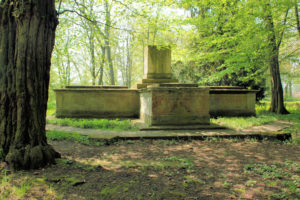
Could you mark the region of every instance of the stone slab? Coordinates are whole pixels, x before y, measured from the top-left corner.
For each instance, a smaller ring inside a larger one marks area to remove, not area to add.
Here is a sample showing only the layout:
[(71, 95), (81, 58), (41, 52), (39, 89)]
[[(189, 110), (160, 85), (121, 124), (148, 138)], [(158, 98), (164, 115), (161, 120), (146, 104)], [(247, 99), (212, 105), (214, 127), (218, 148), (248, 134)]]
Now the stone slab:
[(180, 88), (185, 87), (198, 87), (198, 84), (189, 84), (175, 83), (161, 83), (156, 86), (163, 87), (182, 87)]
[(131, 121), (133, 125), (137, 127), (141, 131), (167, 130), (201, 130), (220, 129), (226, 129), (226, 127), (211, 123), (207, 125), (206, 124), (194, 125), (169, 125), (151, 126), (147, 126), (144, 122), (139, 119), (137, 120), (133, 120)]
[(222, 89), (210, 89), (210, 114), (212, 117), (223, 116), (255, 116), (256, 114), (255, 108), (256, 98), (256, 94), (257, 90), (240, 89), (236, 89), (232, 88), (228, 89), (220, 88)]
[(56, 117), (91, 118), (139, 118), (139, 95), (137, 90), (127, 89), (92, 89), (80, 88), (78, 89), (71, 88), (67, 89), (59, 89), (55, 90), (56, 94)]
[[(52, 130), (68, 132), (73, 133), (75, 132), (84, 135), (88, 136), (93, 139), (97, 139), (104, 140), (109, 139), (126, 139), (130, 140), (139, 139), (205, 139), (210, 137), (227, 138), (251, 138), (262, 139), (266, 138), (269, 139), (273, 139), (286, 140), (291, 138), (291, 133), (280, 133), (280, 132), (269, 134), (263, 131), (259, 132), (245, 132), (241, 130), (223, 129), (217, 129), (185, 130), (157, 130), (135, 131), (113, 131), (109, 130), (89, 129), (78, 128), (72, 127), (55, 125), (51, 124), (46, 124), (46, 131)], [(272, 126), (272, 124), (269, 125)]]
[(176, 79), (168, 78), (157, 78), (155, 79), (142, 79), (142, 83), (145, 84), (161, 83), (177, 83), (177, 80)]
[(128, 89), (128, 87), (126, 86), (106, 86), (102, 85), (92, 86), (85, 86), (81, 85), (79, 86), (66, 86), (67, 89), (94, 89), (98, 88), (105, 89)]

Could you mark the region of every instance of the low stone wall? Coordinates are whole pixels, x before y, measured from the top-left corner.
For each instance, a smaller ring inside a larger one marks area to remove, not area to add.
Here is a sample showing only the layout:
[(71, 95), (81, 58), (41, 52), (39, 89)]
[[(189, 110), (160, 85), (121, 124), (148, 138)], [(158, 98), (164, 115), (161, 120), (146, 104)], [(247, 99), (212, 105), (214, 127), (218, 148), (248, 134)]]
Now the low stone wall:
[(130, 89), (126, 87), (120, 86), (70, 86), (65, 89), (56, 89), (56, 117), (85, 118), (140, 118), (149, 125), (176, 125), (199, 124), (209, 124), (209, 117), (226, 116), (256, 116), (255, 110), (256, 90), (243, 89), (239, 87), (219, 87), (201, 88), (196, 85), (168, 84), (160, 84), (159, 87), (152, 87), (140, 90)]
[(212, 117), (223, 116), (255, 116), (256, 114), (255, 110), (256, 96), (257, 90), (253, 90), (243, 89), (236, 87), (211, 87), (210, 90), (210, 114)]
[(182, 87), (154, 87), (141, 90), (140, 98), (141, 100), (140, 118), (143, 122), (149, 126), (172, 125), (191, 125), (208, 124), (210, 123), (209, 108), (209, 88), (200, 88), (196, 87), (192, 88)]
[(139, 94), (137, 90), (130, 89), (126, 89), (123, 87), (92, 87), (84, 86), (74, 87), (75, 86), (64, 89), (58, 89), (54, 90), (56, 93), (56, 117), (91, 118), (139, 118), (139, 109), (140, 105)]

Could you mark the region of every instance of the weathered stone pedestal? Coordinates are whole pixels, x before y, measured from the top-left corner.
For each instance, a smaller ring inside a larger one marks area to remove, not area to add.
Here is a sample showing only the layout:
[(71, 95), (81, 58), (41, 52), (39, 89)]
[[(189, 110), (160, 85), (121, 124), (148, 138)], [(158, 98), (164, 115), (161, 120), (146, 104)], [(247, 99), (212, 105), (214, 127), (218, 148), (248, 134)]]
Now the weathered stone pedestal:
[(162, 46), (161, 47), (155, 46), (147, 46), (144, 50), (144, 76), (141, 82), (136, 85), (136, 88), (139, 89), (145, 88), (149, 85), (155, 84), (158, 83), (175, 83), (179, 82), (177, 80), (172, 78), (171, 69), (171, 52), (170, 47), (166, 47)]
[(184, 126), (205, 125), (209, 125), (210, 121), (209, 108), (209, 88), (205, 87), (198, 88), (197, 85), (171, 84), (155, 84), (157, 85), (150, 86), (140, 91), (140, 121), (144, 123), (145, 127), (158, 126)]

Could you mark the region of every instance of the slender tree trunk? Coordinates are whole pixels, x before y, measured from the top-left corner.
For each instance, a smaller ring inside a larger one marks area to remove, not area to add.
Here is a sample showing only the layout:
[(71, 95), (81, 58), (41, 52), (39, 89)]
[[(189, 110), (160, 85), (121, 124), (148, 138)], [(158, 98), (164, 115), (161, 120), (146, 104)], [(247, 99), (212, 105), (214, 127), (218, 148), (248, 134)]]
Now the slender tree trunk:
[(132, 64), (131, 56), (130, 47), (130, 42), (128, 37), (127, 39), (127, 44), (126, 42), (127, 50), (127, 62), (126, 67), (127, 65), (126, 74), (126, 79), (127, 85), (130, 89), (131, 85), (131, 80)]
[(81, 74), (79, 67), (78, 67), (76, 62), (72, 62), (77, 72), (78, 78), (79, 76), (80, 83), (82, 83), (82, 79)]
[(0, 146), (1, 158), (9, 164), (9, 166), (15, 169), (21, 169), (38, 168), (55, 162), (55, 158), (60, 156), (47, 142), (45, 130), (45, 123), (48, 96), (50, 61), (54, 44), (55, 30), (58, 22), (55, 9), (54, 0), (45, 0), (41, 1), (23, 0), (21, 4), (19, 0), (2, 0), (0, 3)]
[(69, 52), (67, 52), (67, 60), (66, 75), (66, 85), (70, 85), (70, 78), (71, 68), (71, 64)]
[(111, 85), (115, 85), (114, 70), (111, 55), (110, 37), (110, 31), (111, 21), (110, 14), (110, 10), (108, 2), (108, 0), (105, 0), (105, 14), (106, 12), (105, 21), (105, 45), (107, 53), (107, 59), (110, 71), (110, 81)]
[(279, 65), (279, 45), (277, 45), (276, 38), (272, 14), (270, 4), (266, 3), (266, 16), (265, 18), (266, 28), (268, 32), (268, 40), (269, 44), (268, 48), (269, 52), (269, 62), (271, 77), (271, 88), (272, 92), (271, 103), (270, 111), (275, 113), (282, 114), (287, 114), (289, 113), (284, 106), (283, 91), (280, 74)]
[(92, 85), (95, 85), (96, 83), (96, 70), (95, 53), (95, 41), (94, 39), (92, 27), (90, 27), (90, 32), (87, 34), (91, 34), (89, 36), (89, 47), (90, 53), (91, 65), (90, 72), (91, 70), (92, 81)]
[(298, 5), (297, 0), (295, 0), (295, 12), (296, 24), (299, 36), (300, 36), (300, 25), (299, 20)]
[(101, 46), (102, 55), (101, 56), (100, 69), (99, 69), (100, 71), (99, 72), (98, 85), (103, 85), (103, 75), (104, 71), (105, 55), (105, 46)]
[(289, 87), (289, 95), (291, 98), (293, 94), (292, 93), (292, 80), (290, 79), (288, 83)]

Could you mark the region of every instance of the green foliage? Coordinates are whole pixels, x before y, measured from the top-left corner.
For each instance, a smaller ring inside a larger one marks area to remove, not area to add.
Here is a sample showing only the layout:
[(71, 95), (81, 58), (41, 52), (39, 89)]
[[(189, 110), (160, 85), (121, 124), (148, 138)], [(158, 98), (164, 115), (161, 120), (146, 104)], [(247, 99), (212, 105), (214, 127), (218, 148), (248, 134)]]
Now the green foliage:
[(70, 126), (82, 128), (105, 129), (103, 130), (124, 130), (122, 131), (129, 130), (138, 130), (131, 124), (130, 120), (121, 120), (117, 119), (113, 120), (107, 119), (82, 119), (64, 118), (60, 119), (56, 118), (54, 119), (47, 119), (47, 123), (51, 124), (55, 124), (65, 126)]

